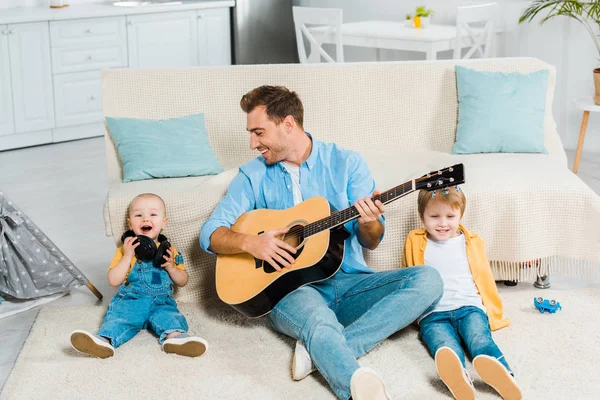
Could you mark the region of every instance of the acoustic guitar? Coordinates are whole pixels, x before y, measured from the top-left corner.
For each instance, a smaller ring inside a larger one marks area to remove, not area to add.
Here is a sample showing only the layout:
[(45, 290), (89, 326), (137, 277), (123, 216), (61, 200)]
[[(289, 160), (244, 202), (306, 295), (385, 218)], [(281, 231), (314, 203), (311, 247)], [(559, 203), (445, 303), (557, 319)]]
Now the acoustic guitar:
[[(278, 238), (296, 248), (295, 261), (291, 266), (278, 271), (270, 264), (247, 253), (229, 254), (219, 254), (216, 263), (216, 287), (219, 298), (247, 317), (254, 318), (268, 314), (284, 296), (301, 286), (330, 278), (340, 269), (344, 253), (344, 241), (350, 234), (342, 225), (360, 216), (355, 207), (351, 206), (340, 211), (334, 209), (324, 197), (315, 196), (291, 208), (284, 210), (256, 209), (243, 214), (230, 229), (236, 232), (254, 235), (259, 235), (270, 230), (289, 227), (289, 231)], [(434, 171), (388, 190), (372, 198), (387, 204), (416, 190), (425, 189), (431, 191), (464, 183), (464, 164), (458, 164), (438, 171)]]

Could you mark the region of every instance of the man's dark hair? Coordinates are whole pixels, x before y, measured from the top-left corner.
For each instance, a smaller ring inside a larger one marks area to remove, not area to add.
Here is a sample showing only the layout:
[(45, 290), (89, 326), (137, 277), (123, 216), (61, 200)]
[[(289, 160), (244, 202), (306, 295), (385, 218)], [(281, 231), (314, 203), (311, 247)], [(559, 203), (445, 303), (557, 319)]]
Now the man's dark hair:
[(294, 118), (299, 127), (303, 128), (303, 105), (299, 97), (296, 92), (291, 91), (287, 88), (282, 86), (275, 86), (263, 85), (252, 90), (245, 94), (240, 101), (240, 105), (243, 111), (247, 114), (251, 112), (258, 106), (266, 106), (266, 112), (269, 119), (279, 125), (289, 114)]

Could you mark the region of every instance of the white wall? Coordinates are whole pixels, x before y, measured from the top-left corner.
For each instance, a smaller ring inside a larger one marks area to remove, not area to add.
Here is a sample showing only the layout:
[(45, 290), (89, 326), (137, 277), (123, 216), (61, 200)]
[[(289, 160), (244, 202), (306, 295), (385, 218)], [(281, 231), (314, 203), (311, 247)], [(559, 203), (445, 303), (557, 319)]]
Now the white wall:
[[(507, 31), (499, 37), (498, 56), (528, 56), (535, 57), (555, 66), (557, 70), (557, 82), (553, 111), (559, 133), (566, 148), (574, 149), (577, 145), (582, 113), (575, 108), (574, 102), (577, 98), (589, 96), (591, 101), (594, 91), (593, 76), (592, 69), (598, 65), (600, 58), (587, 31), (577, 22), (564, 17), (559, 17), (540, 26), (537, 22), (518, 24), (518, 19), (522, 11), (532, 2), (515, 0), (495, 0), (502, 5), (502, 13), (499, 17), (501, 26)], [(296, 0), (294, 4), (315, 7), (334, 7), (343, 9), (345, 22), (373, 19), (378, 20), (403, 20), (406, 13), (414, 13), (415, 6), (424, 4), (435, 11), (432, 22), (446, 24), (454, 24), (457, 6), (478, 1), (442, 0), (405, 0), (401, 2), (394, 0)], [(600, 113), (590, 116), (584, 151), (600, 152)], [(345, 61), (375, 61), (375, 50), (345, 47)], [(381, 60), (399, 60), (424, 59), (424, 54), (398, 51), (381, 51)], [(451, 52), (438, 53), (438, 59), (448, 59), (452, 57)]]

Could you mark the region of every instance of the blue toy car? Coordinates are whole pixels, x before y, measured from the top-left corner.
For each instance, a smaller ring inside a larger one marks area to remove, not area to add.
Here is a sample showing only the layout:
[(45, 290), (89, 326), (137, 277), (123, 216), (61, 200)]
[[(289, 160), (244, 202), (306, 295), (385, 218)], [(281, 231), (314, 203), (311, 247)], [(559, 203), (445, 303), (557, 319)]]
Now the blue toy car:
[(534, 305), (542, 314), (546, 311), (550, 313), (555, 313), (558, 309), (562, 310), (560, 303), (555, 300), (552, 300), (544, 299), (541, 297), (534, 297)]

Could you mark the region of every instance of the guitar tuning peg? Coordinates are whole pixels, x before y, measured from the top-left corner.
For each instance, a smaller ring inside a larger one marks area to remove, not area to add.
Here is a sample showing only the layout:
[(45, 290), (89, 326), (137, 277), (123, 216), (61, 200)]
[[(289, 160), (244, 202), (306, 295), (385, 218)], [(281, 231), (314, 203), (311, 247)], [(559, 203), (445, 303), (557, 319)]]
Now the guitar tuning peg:
[(445, 194), (446, 196), (449, 192), (448, 188), (443, 188), (441, 192), (441, 194), (445, 196)]
[(456, 192), (457, 191), (461, 191), (460, 187), (457, 185), (455, 187)]
[(432, 198), (435, 198), (436, 196), (436, 191), (435, 189), (432, 193)]

